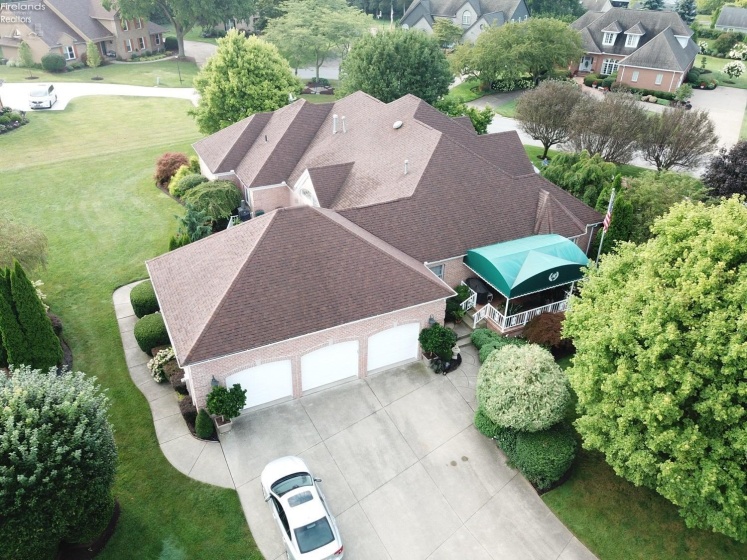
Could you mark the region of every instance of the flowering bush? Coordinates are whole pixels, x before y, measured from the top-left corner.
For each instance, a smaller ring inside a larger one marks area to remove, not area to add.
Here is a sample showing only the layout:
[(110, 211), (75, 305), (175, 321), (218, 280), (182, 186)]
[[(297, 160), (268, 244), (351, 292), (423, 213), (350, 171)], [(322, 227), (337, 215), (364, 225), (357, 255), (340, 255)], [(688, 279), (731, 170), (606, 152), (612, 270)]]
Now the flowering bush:
[(747, 44), (743, 43), (738, 43), (728, 52), (727, 57), (733, 59), (740, 60), (744, 60), (747, 56)]
[(164, 365), (175, 358), (175, 355), (172, 347), (160, 350), (147, 364), (147, 366), (154, 380), (159, 383), (167, 380), (167, 377), (164, 371)]
[(706, 53), (708, 49), (708, 44), (704, 41), (700, 41), (698, 42), (698, 46), (699, 48), (701, 53)]
[(724, 66), (722, 70), (725, 74), (731, 78), (738, 78), (744, 73), (745, 69), (745, 65), (740, 61), (733, 61)]

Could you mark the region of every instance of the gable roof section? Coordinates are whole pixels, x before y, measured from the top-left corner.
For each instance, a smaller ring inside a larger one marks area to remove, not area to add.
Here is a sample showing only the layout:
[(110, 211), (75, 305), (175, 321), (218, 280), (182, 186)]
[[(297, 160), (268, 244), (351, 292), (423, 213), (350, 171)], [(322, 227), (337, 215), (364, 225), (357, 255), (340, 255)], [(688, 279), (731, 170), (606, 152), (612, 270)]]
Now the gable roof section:
[(55, 47), (60, 45), (63, 35), (67, 35), (79, 44), (85, 40), (51, 9), (47, 9), (42, 0), (29, 0), (23, 4), (29, 7), (28, 11), (33, 13), (32, 23), (26, 24), (32, 31), (37, 33), (38, 38), (42, 40), (48, 47)]
[(451, 296), (453, 292), (421, 264), (331, 211), (308, 206), (278, 210), (149, 261), (147, 265), (179, 362), (182, 366), (270, 344)]
[(682, 48), (672, 30), (668, 28), (622, 61), (620, 65), (669, 70), (678, 70), (683, 72), (689, 68), (699, 51), (698, 46), (690, 39), (686, 47)]
[(336, 203), (338, 195), (347, 180), (353, 166), (352, 162), (322, 167), (318, 167), (309, 169), (309, 174), (318, 200), (321, 207), (327, 208), (333, 207)]
[(510, 20), (519, 5), (524, 0), (414, 0), (405, 12), (399, 23), (413, 25), (424, 16), (432, 26), (434, 17), (443, 17), (454, 18), (458, 10), (466, 4), (470, 4), (475, 12), (476, 20), (488, 14), (494, 14), (489, 23), (501, 18), (497, 14), (501, 13), (504, 21)]
[(96, 41), (113, 38), (112, 33), (97, 20), (92, 17), (93, 13), (98, 13), (98, 9), (93, 6), (95, 0), (45, 0), (45, 4), (59, 15), (62, 20), (67, 22), (75, 32), (87, 40)]
[(740, 28), (747, 28), (747, 9), (731, 6), (723, 6), (715, 25), (718, 26)]

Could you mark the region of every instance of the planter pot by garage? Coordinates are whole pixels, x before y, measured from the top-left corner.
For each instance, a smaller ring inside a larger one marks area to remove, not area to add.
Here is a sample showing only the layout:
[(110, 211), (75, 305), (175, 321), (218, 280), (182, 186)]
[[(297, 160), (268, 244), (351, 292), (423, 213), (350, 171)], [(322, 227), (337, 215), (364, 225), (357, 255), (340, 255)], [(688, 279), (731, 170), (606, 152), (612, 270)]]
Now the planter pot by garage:
[(222, 416), (216, 416), (214, 420), (215, 420), (216, 429), (219, 434), (226, 433), (230, 431), (232, 427), (232, 421), (224, 419)]

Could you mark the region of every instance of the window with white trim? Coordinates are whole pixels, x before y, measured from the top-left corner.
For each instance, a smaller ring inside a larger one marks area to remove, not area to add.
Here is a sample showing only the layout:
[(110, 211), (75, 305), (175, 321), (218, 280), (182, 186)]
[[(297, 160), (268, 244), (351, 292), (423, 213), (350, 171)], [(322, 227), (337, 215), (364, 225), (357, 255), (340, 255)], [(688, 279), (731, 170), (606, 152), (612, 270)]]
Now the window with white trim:
[(472, 13), (468, 10), (467, 10), (463, 12), (462, 17), (462, 25), (470, 25), (471, 23), (471, 19)]
[(605, 75), (610, 75), (617, 71), (619, 65), (619, 61), (615, 59), (604, 59), (601, 73)]
[(121, 23), (122, 30), (127, 31), (129, 30), (128, 24), (127, 20), (123, 19), (122, 18)]
[(143, 27), (142, 20), (143, 19), (139, 18), (135, 20), (137, 30), (138, 29), (142, 29)]
[(64, 47), (65, 56), (66, 60), (74, 60), (76, 57), (75, 51), (73, 45), (69, 45)]
[(617, 34), (608, 32), (605, 32), (603, 36), (603, 40), (602, 44), (608, 46), (613, 45)]
[(138, 37), (138, 45), (141, 50), (143, 50), (146, 48), (145, 39), (142, 37)]
[(657, 74), (655, 81), (655, 85), (661, 85), (663, 80), (663, 76), (665, 76), (661, 73), (659, 74)]
[(133, 51), (131, 39), (126, 39), (124, 42), (124, 44), (126, 52), (131, 52)]
[(632, 82), (638, 82), (639, 75), (639, 71), (633, 71), (631, 79)]
[(428, 268), (439, 278), (443, 280), (444, 276), (444, 272), (445, 266), (444, 264), (439, 264), (437, 265), (429, 266)]
[(641, 37), (638, 35), (628, 35), (627, 34), (626, 39), (625, 47), (632, 48), (634, 48), (638, 46), (639, 38)]
[(161, 43), (161, 38), (160, 34), (156, 34), (155, 37), (155, 43), (156, 45), (160, 45)]

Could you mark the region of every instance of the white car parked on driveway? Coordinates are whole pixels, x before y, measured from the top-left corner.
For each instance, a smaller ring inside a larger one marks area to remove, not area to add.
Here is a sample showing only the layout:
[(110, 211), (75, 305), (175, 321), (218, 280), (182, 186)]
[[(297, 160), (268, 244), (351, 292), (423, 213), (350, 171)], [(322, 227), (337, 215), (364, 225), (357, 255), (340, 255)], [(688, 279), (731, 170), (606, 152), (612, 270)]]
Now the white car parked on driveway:
[(282, 534), (288, 558), (292, 560), (343, 560), (344, 550), (338, 529), (321, 490), (317, 483), (322, 481), (313, 477), (304, 461), (297, 457), (288, 456), (272, 461), (264, 469), (260, 477), (264, 499), (268, 504)]
[(51, 109), (53, 105), (57, 100), (57, 95), (54, 86), (50, 84), (40, 84), (32, 89), (29, 95), (29, 108), (34, 109), (47, 108)]

